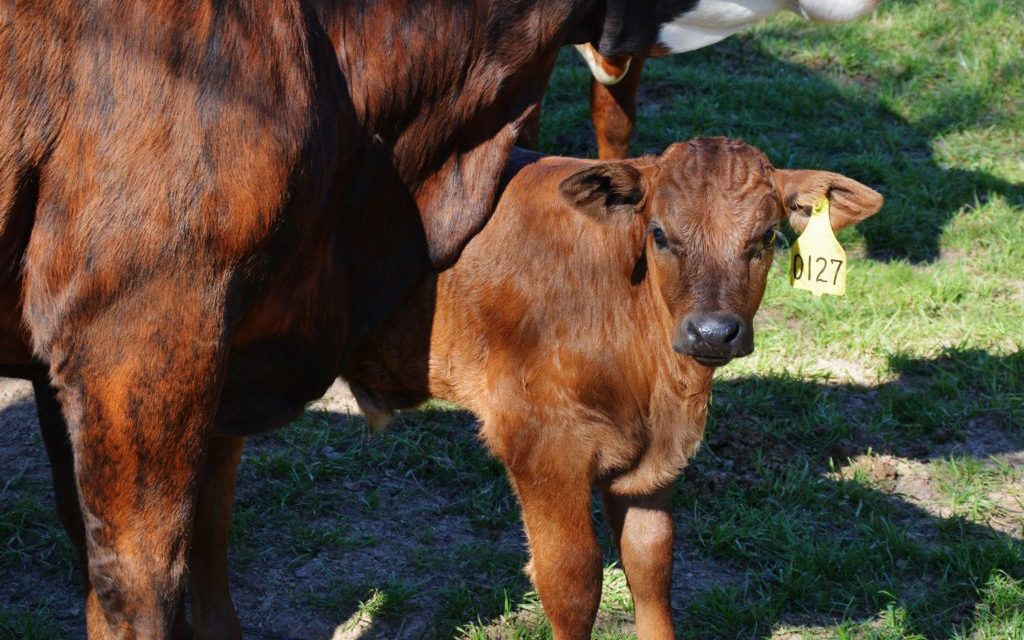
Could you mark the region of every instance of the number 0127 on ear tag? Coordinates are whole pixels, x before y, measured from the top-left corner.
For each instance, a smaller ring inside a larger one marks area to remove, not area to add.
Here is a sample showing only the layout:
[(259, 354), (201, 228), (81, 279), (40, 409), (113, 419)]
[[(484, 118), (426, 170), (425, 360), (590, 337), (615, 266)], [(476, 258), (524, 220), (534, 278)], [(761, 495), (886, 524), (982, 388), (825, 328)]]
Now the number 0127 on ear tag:
[(808, 225), (792, 246), (789, 273), (790, 283), (795, 288), (809, 291), (816, 296), (827, 294), (842, 296), (846, 294), (846, 278), (847, 260), (845, 252), (836, 238), (831, 226), (829, 214), (830, 209), (828, 198), (822, 198), (813, 208)]

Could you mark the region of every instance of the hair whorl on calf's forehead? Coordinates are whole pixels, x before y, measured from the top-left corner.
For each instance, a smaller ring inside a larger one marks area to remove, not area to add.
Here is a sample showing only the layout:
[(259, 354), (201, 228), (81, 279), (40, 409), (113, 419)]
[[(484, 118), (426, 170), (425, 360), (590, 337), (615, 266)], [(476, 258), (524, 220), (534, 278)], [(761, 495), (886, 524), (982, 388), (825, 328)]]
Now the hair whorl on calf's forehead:
[[(678, 166), (677, 174), (688, 181), (706, 182), (712, 179), (720, 180), (727, 175), (732, 182), (743, 183), (750, 181), (752, 170), (756, 170), (760, 177), (769, 180), (774, 166), (762, 151), (740, 139), (720, 137), (695, 138), (685, 143), (674, 145), (666, 151), (665, 156), (670, 165)], [(683, 153), (682, 161), (673, 161), (676, 153)]]

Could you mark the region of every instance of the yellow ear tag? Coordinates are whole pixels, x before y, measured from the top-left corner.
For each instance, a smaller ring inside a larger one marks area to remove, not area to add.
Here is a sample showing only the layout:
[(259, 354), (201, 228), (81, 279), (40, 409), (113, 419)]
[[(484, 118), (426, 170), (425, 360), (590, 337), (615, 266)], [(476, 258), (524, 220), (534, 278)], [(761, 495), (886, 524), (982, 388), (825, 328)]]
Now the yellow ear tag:
[(816, 296), (827, 294), (842, 296), (846, 294), (846, 278), (847, 260), (845, 252), (835, 236), (831, 226), (829, 214), (830, 206), (827, 198), (822, 198), (813, 208), (808, 225), (792, 246), (789, 274), (791, 286), (809, 291)]

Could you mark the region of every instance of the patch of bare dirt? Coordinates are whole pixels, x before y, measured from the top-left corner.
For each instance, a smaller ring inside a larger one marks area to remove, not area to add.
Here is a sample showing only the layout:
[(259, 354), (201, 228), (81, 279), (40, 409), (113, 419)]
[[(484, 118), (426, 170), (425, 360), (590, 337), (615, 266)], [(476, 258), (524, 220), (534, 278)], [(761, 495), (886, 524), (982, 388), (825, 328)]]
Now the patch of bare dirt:
[[(0, 378), (0, 437), (5, 438), (0, 448), (0, 462), (6, 470), (19, 461), (27, 462), (24, 457), (25, 447), (34, 448), (37, 443), (38, 423), (36, 418), (31, 384), (25, 381)], [(31, 425), (31, 429), (24, 426)]]
[(862, 363), (838, 358), (820, 358), (811, 370), (828, 375), (831, 382), (836, 383), (849, 383), (867, 387), (877, 385), (879, 381), (875, 367), (866, 366)]
[(312, 408), (328, 411), (343, 415), (350, 415), (357, 416), (361, 414), (358, 404), (348, 386), (342, 380), (337, 380), (328, 390), (324, 397), (312, 404)]
[[(904, 459), (889, 455), (860, 455), (850, 460), (849, 464), (841, 468), (834, 476), (846, 480), (852, 479), (859, 472), (864, 473), (875, 485), (878, 489), (890, 494), (897, 494), (905, 497), (915, 504), (925, 507), (939, 500), (941, 496), (928, 472), (926, 465), (917, 461)], [(932, 508), (930, 512), (939, 516), (938, 509)]]
[[(909, 503), (939, 518), (950, 518), (957, 514), (940, 491), (927, 463), (886, 455), (862, 455), (855, 458), (835, 473), (834, 477), (849, 480), (859, 472), (865, 474), (880, 490), (893, 495), (899, 495)], [(1024, 484), (1019, 481), (1002, 488), (991, 491), (985, 495), (995, 505), (993, 517), (986, 522), (989, 527), (1018, 538), (1024, 536)]]
[(677, 536), (676, 547), (674, 555), (672, 600), (673, 610), (676, 614), (683, 610), (685, 603), (695, 595), (715, 587), (729, 587), (741, 584), (744, 578), (742, 573), (733, 567), (700, 554), (691, 540), (687, 539), (684, 531), (682, 539)]

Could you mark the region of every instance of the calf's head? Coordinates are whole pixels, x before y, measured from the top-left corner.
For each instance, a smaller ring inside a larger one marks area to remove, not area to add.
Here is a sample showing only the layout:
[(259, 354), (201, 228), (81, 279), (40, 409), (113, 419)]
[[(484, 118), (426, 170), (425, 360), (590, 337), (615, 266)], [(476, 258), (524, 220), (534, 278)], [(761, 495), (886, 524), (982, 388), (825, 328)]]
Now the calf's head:
[(560, 186), (561, 195), (578, 211), (609, 224), (620, 224), (641, 232), (636, 234), (634, 277), (648, 279), (675, 322), (672, 348), (706, 366), (716, 367), (754, 351), (753, 318), (763, 296), (780, 225), (787, 221), (798, 233), (806, 226), (813, 205), (826, 196), (831, 202), (830, 220), (834, 231), (859, 222), (879, 211), (884, 199), (877, 192), (847, 177), (830, 172), (775, 169), (764, 154), (742, 141), (711, 137), (671, 146), (660, 158), (596, 164), (565, 179)]

